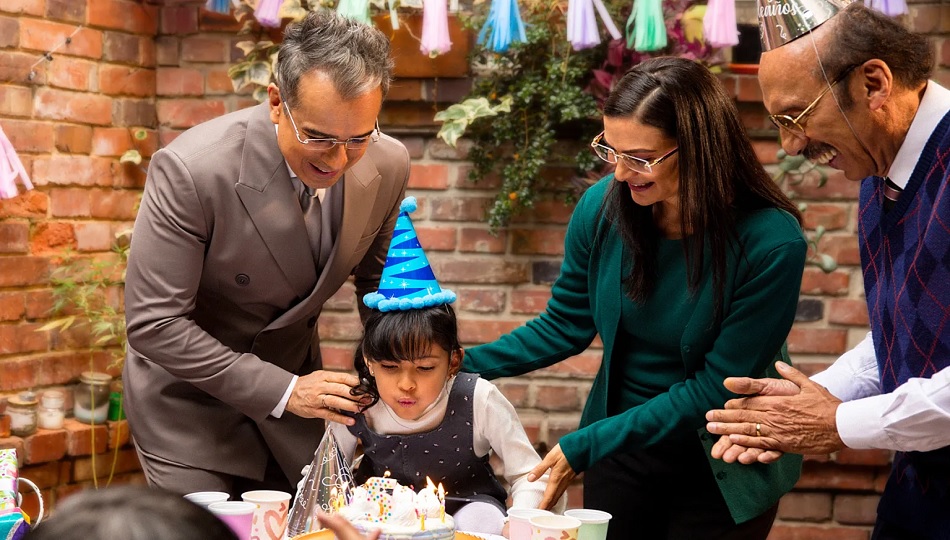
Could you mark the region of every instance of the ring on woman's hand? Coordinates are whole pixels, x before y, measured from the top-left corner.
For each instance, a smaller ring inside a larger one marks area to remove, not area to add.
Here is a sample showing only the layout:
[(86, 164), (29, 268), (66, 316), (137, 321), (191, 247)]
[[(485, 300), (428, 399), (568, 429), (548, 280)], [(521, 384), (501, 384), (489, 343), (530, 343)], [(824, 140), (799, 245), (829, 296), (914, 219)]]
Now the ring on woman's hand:
[(756, 437), (761, 437), (761, 433), (760, 431), (761, 425), (760, 423), (756, 423), (755, 425), (755, 429)]

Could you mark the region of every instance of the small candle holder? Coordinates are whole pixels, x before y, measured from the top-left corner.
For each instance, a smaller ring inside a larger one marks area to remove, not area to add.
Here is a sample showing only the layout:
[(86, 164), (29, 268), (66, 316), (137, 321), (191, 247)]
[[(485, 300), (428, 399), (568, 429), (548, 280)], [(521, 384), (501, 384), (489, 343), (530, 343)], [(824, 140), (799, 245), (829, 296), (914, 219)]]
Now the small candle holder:
[(60, 390), (47, 390), (42, 393), (40, 399), (40, 405), (38, 411), (38, 427), (44, 429), (62, 429), (65, 418), (65, 393)]
[(88, 371), (81, 373), (80, 382), (76, 385), (74, 393), (74, 417), (79, 421), (91, 424), (102, 424), (106, 422), (108, 414), (111, 376), (105, 373)]

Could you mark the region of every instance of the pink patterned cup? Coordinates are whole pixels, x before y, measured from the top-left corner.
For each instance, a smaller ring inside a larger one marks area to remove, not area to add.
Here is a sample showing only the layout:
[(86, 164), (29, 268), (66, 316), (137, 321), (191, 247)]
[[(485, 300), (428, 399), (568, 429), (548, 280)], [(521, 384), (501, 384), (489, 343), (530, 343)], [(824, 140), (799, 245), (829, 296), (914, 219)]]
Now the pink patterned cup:
[(287, 524), (288, 512), (290, 505), (291, 494), (285, 492), (269, 490), (256, 490), (243, 493), (241, 498), (245, 501), (257, 505), (253, 516), (250, 540), (282, 540)]

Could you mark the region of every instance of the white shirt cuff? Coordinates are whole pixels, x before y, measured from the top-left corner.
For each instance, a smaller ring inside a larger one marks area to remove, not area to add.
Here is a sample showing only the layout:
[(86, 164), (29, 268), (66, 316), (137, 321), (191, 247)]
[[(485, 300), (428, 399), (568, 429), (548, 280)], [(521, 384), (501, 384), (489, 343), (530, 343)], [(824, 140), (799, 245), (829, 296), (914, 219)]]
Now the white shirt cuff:
[(288, 401), (292, 394), (294, 388), (299, 377), (295, 374), (292, 380), (279, 402), (271, 412), (270, 415), (276, 418), (280, 418), (284, 412)]

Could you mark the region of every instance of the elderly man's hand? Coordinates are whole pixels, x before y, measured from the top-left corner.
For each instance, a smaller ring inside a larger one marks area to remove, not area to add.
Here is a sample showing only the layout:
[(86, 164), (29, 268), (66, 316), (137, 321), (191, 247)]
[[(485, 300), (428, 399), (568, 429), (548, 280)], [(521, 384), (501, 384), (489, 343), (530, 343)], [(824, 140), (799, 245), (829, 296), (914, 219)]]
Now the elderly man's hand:
[(317, 371), (308, 375), (299, 377), (286, 406), (287, 411), (305, 418), (319, 418), (351, 426), (355, 421), (350, 417), (340, 413), (341, 410), (353, 413), (361, 412), (361, 407), (369, 403), (369, 399), (351, 395), (350, 390), (357, 386), (359, 382), (356, 376), (347, 373), (327, 371)]
[[(821, 386), (811, 381), (803, 374), (783, 362), (777, 362), (776, 366), (785, 381), (770, 379), (727, 379), (726, 387), (737, 393), (757, 393), (761, 395), (734, 399), (726, 403), (726, 410), (712, 410), (707, 413), (707, 429), (710, 433), (728, 436), (730, 443), (744, 447), (804, 454), (824, 454), (836, 451), (844, 447), (836, 428), (835, 416), (837, 407), (841, 402)], [(730, 447), (720, 441), (714, 451), (733, 458), (751, 462), (753, 455)], [(758, 453), (754, 455), (756, 461), (774, 461), (775, 455)], [(746, 453), (744, 460), (739, 458)]]

